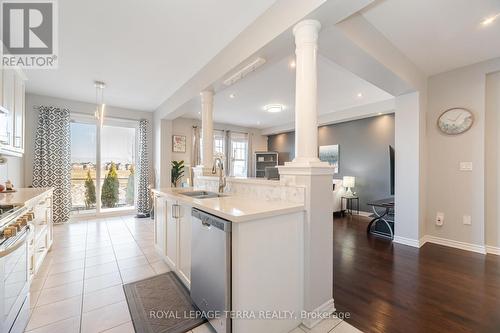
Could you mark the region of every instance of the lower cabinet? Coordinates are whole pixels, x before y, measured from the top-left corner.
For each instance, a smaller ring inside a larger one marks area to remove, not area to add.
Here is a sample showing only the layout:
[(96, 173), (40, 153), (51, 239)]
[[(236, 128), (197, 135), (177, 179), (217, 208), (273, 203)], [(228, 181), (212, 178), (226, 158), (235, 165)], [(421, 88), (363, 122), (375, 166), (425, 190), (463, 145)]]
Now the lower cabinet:
[(29, 242), (28, 251), (30, 279), (33, 278), (40, 268), (45, 258), (53, 243), (53, 232), (52, 209), (53, 199), (52, 190), (44, 195), (37, 201), (31, 204), (28, 208), (30, 213), (32, 213), (32, 219), (30, 222), (33, 231), (30, 235)]
[(191, 206), (180, 205), (180, 214), (178, 226), (178, 238), (179, 242), (178, 251), (178, 274), (180, 278), (189, 288), (190, 284), (191, 260), (191, 226), (192, 228), (191, 219)]
[(167, 262), (172, 270), (177, 270), (177, 252), (177, 230), (178, 220), (177, 215), (179, 206), (176, 201), (171, 200), (167, 200), (167, 208), (166, 231), (166, 256)]
[(155, 246), (166, 262), (172, 271), (174, 271), (184, 284), (189, 288), (190, 284), (191, 258), (191, 207), (170, 199), (164, 196), (155, 196), (154, 204), (155, 210)]
[(167, 209), (166, 204), (167, 202), (165, 197), (159, 196), (155, 196), (154, 201), (154, 211), (155, 213), (154, 218), (155, 222), (154, 227), (154, 238), (155, 246), (157, 250), (162, 256), (166, 256), (166, 227)]

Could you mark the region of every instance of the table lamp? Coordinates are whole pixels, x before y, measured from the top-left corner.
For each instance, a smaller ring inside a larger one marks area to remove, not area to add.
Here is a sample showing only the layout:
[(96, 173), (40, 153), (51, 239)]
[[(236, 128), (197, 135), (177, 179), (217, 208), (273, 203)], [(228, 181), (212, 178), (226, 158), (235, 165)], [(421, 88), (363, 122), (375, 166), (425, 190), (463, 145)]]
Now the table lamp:
[(353, 191), (352, 193), (351, 188), (355, 187), (355, 177), (351, 176), (344, 176), (343, 179), (343, 185), (346, 189), (347, 187), (346, 194), (346, 195), (351, 196), (353, 196)]

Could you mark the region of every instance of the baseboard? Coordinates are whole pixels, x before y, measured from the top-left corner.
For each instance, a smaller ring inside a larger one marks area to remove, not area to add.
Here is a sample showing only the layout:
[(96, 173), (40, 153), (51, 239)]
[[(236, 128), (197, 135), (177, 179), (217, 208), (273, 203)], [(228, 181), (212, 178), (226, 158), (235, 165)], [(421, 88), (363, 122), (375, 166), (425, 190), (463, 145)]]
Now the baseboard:
[(486, 248), (486, 252), (489, 254), (500, 255), (500, 247), (488, 246), (487, 244)]
[[(315, 309), (313, 311), (309, 312), (309, 314), (313, 313), (322, 314), (330, 314), (334, 312), (335, 311), (334, 300), (333, 298), (332, 298)], [(302, 324), (304, 326), (309, 329), (311, 329), (324, 319), (324, 316), (318, 315), (314, 315), (310, 316), (307, 317), (313, 317), (311, 318), (307, 318), (303, 319)]]
[[(422, 238), (422, 245), (428, 242), (431, 243), (447, 246), (463, 250), (470, 251), (483, 254), (486, 254), (486, 248), (485, 246), (468, 243), (447, 239), (433, 236), (427, 235)], [(496, 248), (499, 251), (500, 249)]]
[(369, 217), (374, 213), (372, 212), (359, 211), (359, 214), (358, 215), (366, 217)]
[(400, 244), (401, 244), (418, 248), (421, 246), (421, 242), (419, 240), (413, 239), (408, 238), (399, 236), (394, 236), (393, 242)]

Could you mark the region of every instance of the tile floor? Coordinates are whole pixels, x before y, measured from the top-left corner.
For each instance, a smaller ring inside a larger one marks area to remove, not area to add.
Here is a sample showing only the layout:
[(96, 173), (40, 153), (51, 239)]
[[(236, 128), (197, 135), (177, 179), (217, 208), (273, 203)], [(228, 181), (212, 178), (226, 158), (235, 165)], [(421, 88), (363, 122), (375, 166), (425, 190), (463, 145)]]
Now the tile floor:
[[(55, 226), (53, 248), (31, 285), (31, 317), (25, 332), (32, 333), (95, 333), (99, 332), (114, 333), (134, 332), (122, 285), (129, 282), (145, 278), (168, 271), (168, 267), (156, 252), (153, 245), (153, 222), (149, 219), (136, 219), (132, 216), (123, 216), (88, 220)], [(340, 333), (361, 332), (345, 322), (333, 319), (324, 321), (312, 330), (297, 328), (291, 333), (325, 333), (329, 332)], [(190, 333), (214, 333), (207, 325), (195, 329)]]

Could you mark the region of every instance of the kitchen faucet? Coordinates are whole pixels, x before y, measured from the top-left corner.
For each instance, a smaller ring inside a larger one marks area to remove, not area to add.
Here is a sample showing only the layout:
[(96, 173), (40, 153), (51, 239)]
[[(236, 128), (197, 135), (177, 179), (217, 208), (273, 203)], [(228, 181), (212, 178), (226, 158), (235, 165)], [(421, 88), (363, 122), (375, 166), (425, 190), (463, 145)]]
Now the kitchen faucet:
[(218, 191), (219, 193), (223, 193), (226, 185), (226, 179), (224, 173), (224, 169), (222, 159), (219, 157), (215, 157), (212, 169), (212, 174), (216, 174), (218, 168), (219, 170), (219, 186)]

